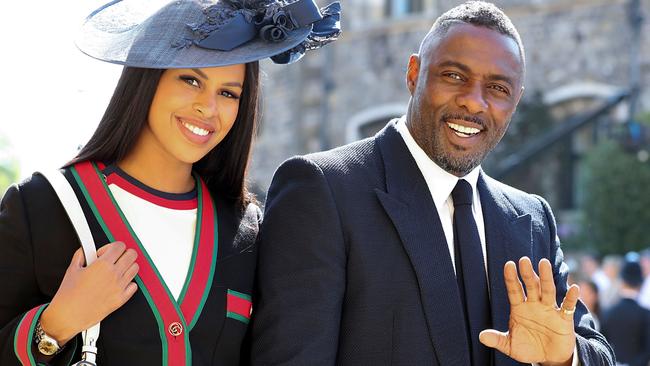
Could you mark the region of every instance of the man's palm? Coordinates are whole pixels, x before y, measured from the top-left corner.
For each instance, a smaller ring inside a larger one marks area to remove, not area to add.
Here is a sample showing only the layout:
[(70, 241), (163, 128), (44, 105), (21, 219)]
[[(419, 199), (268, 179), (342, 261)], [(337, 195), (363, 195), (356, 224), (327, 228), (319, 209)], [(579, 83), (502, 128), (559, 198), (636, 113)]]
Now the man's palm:
[(525, 257), (519, 261), (519, 268), (526, 287), (527, 297), (517, 275), (517, 270), (514, 262), (508, 262), (504, 268), (504, 274), (508, 296), (511, 307), (508, 333), (502, 333), (495, 330), (487, 330), (482, 332), (480, 336), (481, 342), (500, 351), (519, 362), (551, 364), (564, 364), (570, 362), (575, 346), (575, 334), (573, 324), (573, 317), (571, 313), (567, 313), (564, 309), (575, 309), (579, 293), (577, 286), (573, 286), (568, 290), (563, 302), (562, 308), (558, 308), (555, 298), (555, 289), (550, 262), (544, 258), (539, 264), (540, 278), (535, 273), (529, 259)]

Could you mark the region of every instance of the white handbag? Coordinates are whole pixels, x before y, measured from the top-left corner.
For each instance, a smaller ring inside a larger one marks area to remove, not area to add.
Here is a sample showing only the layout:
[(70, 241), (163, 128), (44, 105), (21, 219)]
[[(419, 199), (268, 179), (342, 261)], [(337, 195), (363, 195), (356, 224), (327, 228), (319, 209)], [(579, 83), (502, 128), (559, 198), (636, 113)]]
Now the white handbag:
[[(97, 257), (96, 250), (96, 246), (84, 214), (76, 195), (69, 183), (60, 170), (55, 170), (44, 172), (37, 172), (48, 180), (56, 193), (74, 227), (82, 246), (87, 266), (93, 263)], [(100, 322), (83, 331), (82, 334), (83, 343), (82, 350), (82, 360), (72, 365), (75, 366), (96, 366), (97, 342), (100, 331)]]

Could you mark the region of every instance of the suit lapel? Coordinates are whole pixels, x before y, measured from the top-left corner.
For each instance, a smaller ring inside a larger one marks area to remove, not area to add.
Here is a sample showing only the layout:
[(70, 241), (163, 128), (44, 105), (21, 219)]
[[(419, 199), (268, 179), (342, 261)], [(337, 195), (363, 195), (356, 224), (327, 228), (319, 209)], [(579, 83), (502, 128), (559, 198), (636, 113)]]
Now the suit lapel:
[(469, 349), (466, 338), (460, 297), (445, 236), (436, 209), (425, 181), (402, 138), (392, 122), (376, 138), (384, 162), (386, 178), (386, 192), (376, 188), (377, 196), (397, 231), (417, 277), (423, 309), (431, 338), (439, 363), (443, 365), (462, 364), (469, 364)]
[[(477, 185), (479, 192), (485, 227), (488, 269), (493, 324), (493, 328), (502, 331), (507, 331), (510, 312), (510, 307), (507, 297), (503, 273), (504, 264), (509, 260), (516, 262), (523, 256), (531, 257), (532, 247), (531, 217), (529, 214), (519, 215), (496, 182), (481, 172)], [(496, 350), (495, 355), (496, 365), (502, 365), (519, 364)]]

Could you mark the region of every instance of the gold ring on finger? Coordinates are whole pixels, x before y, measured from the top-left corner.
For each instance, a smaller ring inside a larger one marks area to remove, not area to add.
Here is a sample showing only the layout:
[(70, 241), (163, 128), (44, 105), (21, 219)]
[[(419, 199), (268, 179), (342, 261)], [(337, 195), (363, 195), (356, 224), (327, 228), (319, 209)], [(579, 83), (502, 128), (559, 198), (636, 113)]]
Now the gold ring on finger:
[(563, 313), (568, 316), (570, 316), (574, 314), (576, 310), (576, 307), (575, 307), (571, 309), (562, 308)]

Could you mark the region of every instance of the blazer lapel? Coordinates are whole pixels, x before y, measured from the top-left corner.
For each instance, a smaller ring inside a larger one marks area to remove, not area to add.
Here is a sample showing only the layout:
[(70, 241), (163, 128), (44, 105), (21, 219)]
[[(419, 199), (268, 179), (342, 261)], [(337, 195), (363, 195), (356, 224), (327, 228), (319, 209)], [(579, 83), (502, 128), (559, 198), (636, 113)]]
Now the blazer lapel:
[[(517, 263), (522, 256), (532, 257), (532, 230), (530, 214), (519, 215), (503, 192), (498, 186), (499, 184), (481, 172), (477, 185), (479, 192), (485, 227), (488, 269), (493, 324), (493, 328), (502, 331), (507, 331), (510, 312), (510, 306), (508, 301), (503, 272), (504, 265), (509, 259)], [(510, 365), (519, 363), (495, 350), (495, 365)]]
[(378, 134), (376, 138), (384, 162), (386, 179), (386, 192), (376, 188), (376, 194), (396, 229), (417, 276), (421, 299), (432, 343), (440, 365), (460, 365), (469, 364), (469, 349), (466, 339), (461, 301), (445, 236), (436, 209), (425, 181), (409, 151), (393, 122)]

